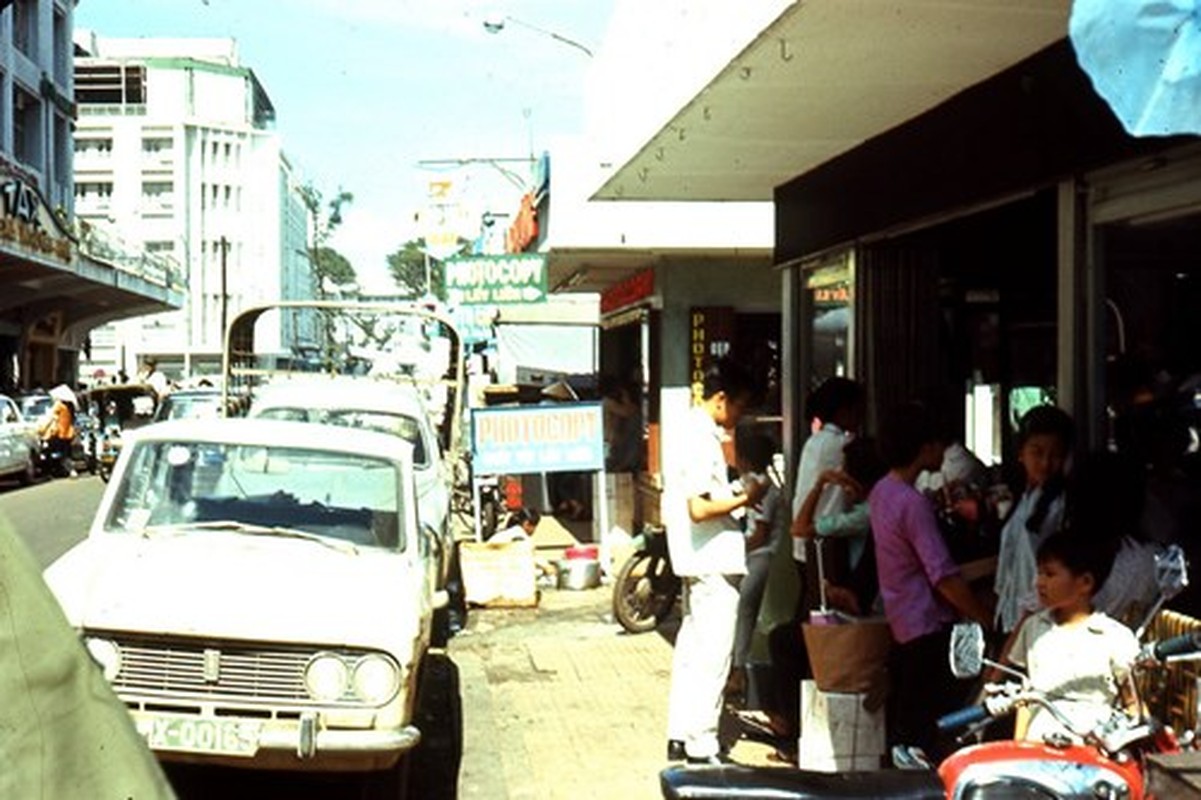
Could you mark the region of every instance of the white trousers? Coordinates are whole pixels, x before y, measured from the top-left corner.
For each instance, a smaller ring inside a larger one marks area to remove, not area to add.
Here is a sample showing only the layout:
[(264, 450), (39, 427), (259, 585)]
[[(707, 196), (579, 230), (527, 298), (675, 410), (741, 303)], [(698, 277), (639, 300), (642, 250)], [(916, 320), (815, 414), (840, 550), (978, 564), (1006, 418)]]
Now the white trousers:
[(739, 599), (738, 577), (715, 574), (684, 578), (684, 614), (674, 648), (668, 715), (668, 739), (684, 741), (687, 756), (698, 758), (713, 756), (719, 752), (718, 727), (725, 685), (730, 668)]

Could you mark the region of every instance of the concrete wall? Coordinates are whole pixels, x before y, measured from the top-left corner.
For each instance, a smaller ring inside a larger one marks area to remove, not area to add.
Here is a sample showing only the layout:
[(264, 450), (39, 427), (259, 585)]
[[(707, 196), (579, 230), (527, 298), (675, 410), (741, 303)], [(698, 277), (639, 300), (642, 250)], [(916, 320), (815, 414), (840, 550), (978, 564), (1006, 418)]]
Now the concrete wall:
[(656, 284), (663, 299), (661, 332), (662, 342), (662, 387), (689, 385), (689, 366), (688, 362), (690, 335), (688, 313), (692, 306), (731, 306), (738, 312), (779, 312), (781, 292), (781, 274), (771, 267), (769, 256), (756, 259), (740, 261), (713, 259), (673, 262), (656, 267)]

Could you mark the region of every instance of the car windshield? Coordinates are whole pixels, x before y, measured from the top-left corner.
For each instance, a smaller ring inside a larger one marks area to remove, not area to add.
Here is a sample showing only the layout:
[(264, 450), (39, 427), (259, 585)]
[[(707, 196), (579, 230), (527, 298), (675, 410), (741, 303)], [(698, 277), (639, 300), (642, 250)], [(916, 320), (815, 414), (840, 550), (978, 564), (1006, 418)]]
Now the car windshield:
[(262, 409), (251, 414), (256, 418), (306, 422), (365, 429), (399, 436), (413, 445), (413, 463), (419, 468), (428, 465), (428, 458), (419, 422), (411, 416), (387, 411), (333, 408), (329, 409), (311, 409), (282, 406)]
[(155, 421), (162, 421), (178, 419), (213, 418), (220, 416), (221, 395), (217, 394), (202, 394), (200, 395), (168, 395), (163, 401), (155, 415)]
[(397, 467), (387, 460), (313, 449), (205, 442), (146, 441), (136, 444), (104, 526), (107, 531), (151, 535), (162, 532), (229, 530), (297, 536), (309, 535), (352, 545), (394, 550), (405, 548)]
[(37, 420), (46, 414), (53, 402), (52, 398), (49, 395), (26, 396), (19, 400), (21, 411), (26, 420)]

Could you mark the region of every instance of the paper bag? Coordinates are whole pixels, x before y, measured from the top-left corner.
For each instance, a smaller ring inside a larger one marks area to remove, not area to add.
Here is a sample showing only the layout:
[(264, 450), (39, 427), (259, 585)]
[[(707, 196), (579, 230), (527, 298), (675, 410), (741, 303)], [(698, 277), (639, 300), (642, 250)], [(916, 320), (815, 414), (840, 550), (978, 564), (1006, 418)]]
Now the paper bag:
[(880, 678), (886, 667), (892, 639), (887, 622), (880, 617), (841, 624), (802, 624), (803, 634), (816, 685), (821, 691), (839, 693), (867, 693)]

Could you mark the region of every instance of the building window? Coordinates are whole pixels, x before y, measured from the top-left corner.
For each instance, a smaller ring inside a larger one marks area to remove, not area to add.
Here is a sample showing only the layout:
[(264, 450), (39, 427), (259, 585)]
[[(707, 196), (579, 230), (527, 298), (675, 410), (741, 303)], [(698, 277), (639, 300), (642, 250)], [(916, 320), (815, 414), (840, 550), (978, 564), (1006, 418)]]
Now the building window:
[(54, 48), (53, 61), (55, 82), (62, 86), (67, 86), (70, 82), (73, 49), (70, 37), (67, 15), (56, 8), (53, 15), (53, 44)]
[(169, 152), (173, 147), (173, 137), (144, 137), (142, 140), (142, 147), (143, 153), (150, 154), (155, 154)]
[(41, 129), (42, 118), (40, 101), (33, 95), (14, 85), (13, 94), (13, 154), (19, 161), (38, 168), (42, 158), (41, 144), (42, 140)]
[(74, 142), (74, 152), (82, 156), (97, 155), (111, 155), (113, 144), (112, 138), (76, 138)]
[(170, 241), (145, 241), (144, 248), (147, 253), (170, 253), (174, 252), (174, 242)]
[(16, 48), (31, 59), (36, 59), (37, 53), (37, 23), (38, 17), (37, 0), (16, 0), (12, 4), (12, 17), (13, 43)]
[(75, 100), (82, 104), (142, 104), (146, 103), (145, 80), (145, 67), (136, 65), (109, 64), (81, 66), (75, 70)]
[(143, 197), (159, 198), (169, 195), (173, 192), (173, 183), (169, 181), (144, 181), (142, 184), (142, 191)]
[(70, 188), (73, 175), (73, 163), (72, 144), (68, 119), (61, 115), (54, 114), (54, 135), (53, 194), (52, 203), (56, 206), (66, 206), (71, 190)]
[(79, 182), (75, 184), (75, 194), (78, 199), (107, 199), (111, 198), (113, 187), (112, 182)]

